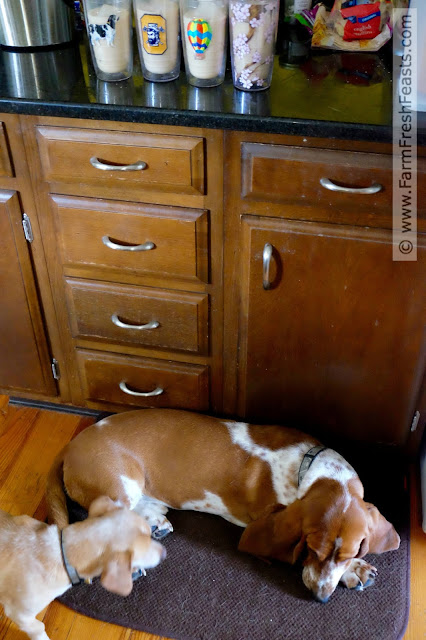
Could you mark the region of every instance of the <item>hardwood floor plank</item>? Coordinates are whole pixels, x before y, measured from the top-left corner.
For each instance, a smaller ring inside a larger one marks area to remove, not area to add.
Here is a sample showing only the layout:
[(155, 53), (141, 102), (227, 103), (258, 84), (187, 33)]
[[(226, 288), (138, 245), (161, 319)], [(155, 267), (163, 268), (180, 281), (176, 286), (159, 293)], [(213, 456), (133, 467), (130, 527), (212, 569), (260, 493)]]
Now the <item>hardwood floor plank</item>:
[[(0, 490), (0, 507), (15, 515), (23, 513), (33, 514), (38, 506), (45, 491), (45, 478), (54, 458), (66, 442), (70, 440), (80, 420), (77, 415), (48, 411), (41, 411), (33, 409), (21, 409), (22, 413), (13, 420), (12, 427), (6, 429), (2, 436), (2, 444), (6, 451), (10, 451), (13, 458), (13, 469), (8, 465), (3, 475)], [(31, 424), (27, 431), (22, 424), (27, 419)]]
[(137, 631), (132, 631), (129, 640), (171, 640), (162, 636), (152, 635), (151, 635), (145, 632)]
[(0, 460), (0, 485), (3, 485), (15, 463), (15, 459), (20, 453), (31, 431), (33, 424), (37, 418), (39, 411), (34, 409), (24, 409), (20, 410), (15, 407), (10, 407), (7, 413), (3, 418), (0, 435), (0, 449), (1, 453)]
[(411, 565), (410, 572), (411, 576), (410, 613), (409, 621), (404, 640), (426, 640), (426, 535), (423, 531), (421, 525), (421, 516), (419, 476), (419, 470), (413, 465), (411, 476), (411, 506), (411, 520), (410, 543)]
[(0, 431), (1, 429), (2, 422), (5, 421), (9, 406), (9, 397), (4, 395), (0, 395)]
[[(123, 627), (103, 622), (78, 614), (75, 617), (66, 639), (67, 640), (128, 640), (129, 634), (129, 630)], [(65, 640), (63, 635), (56, 635), (56, 632), (47, 632), (52, 640)], [(63, 610), (67, 608), (62, 606)]]
[(46, 632), (51, 640), (67, 640), (71, 637), (72, 630), (77, 614), (72, 610), (55, 601), (47, 608), (45, 615), (42, 618), (46, 628)]

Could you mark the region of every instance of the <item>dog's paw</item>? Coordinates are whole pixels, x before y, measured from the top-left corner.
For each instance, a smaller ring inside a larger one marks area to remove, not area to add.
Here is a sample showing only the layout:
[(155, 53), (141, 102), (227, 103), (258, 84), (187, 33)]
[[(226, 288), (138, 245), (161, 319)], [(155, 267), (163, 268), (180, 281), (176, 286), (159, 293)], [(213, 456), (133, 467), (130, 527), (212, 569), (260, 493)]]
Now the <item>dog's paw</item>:
[(362, 590), (367, 587), (372, 585), (377, 575), (377, 569), (362, 559), (353, 559), (350, 565), (341, 578), (340, 582), (349, 589)]
[(143, 576), (144, 578), (147, 574), (145, 569), (138, 569), (132, 573), (132, 581), (136, 581), (138, 579)]
[(151, 526), (151, 537), (156, 540), (161, 540), (167, 536), (168, 534), (173, 532), (173, 527), (171, 523), (165, 518), (157, 525)]

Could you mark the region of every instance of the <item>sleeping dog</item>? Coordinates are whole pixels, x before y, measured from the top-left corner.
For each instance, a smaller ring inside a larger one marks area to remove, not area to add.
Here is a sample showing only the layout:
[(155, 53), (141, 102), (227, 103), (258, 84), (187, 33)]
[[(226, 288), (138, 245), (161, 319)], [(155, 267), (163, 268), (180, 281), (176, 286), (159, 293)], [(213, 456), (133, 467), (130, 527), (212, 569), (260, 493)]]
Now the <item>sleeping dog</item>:
[(304, 551), (303, 581), (319, 601), (326, 602), (340, 582), (348, 588), (361, 589), (373, 583), (376, 569), (361, 558), (368, 553), (380, 553), (398, 548), (400, 540), (394, 528), (373, 505), (363, 501), (363, 486), (355, 471), (342, 456), (302, 432), (278, 426), (259, 426), (171, 409), (143, 409), (110, 416), (80, 433), (58, 456), (48, 476), (47, 499), (49, 518), (61, 527), (68, 524), (64, 488), (71, 498), (86, 507), (99, 495), (106, 494), (116, 503), (136, 510), (147, 519), (158, 539), (173, 530), (166, 516), (168, 508), (196, 510), (216, 514), (245, 529), (238, 549), (259, 556), (294, 563)]
[(36, 615), (54, 599), (82, 580), (89, 580), (96, 576), (101, 576), (101, 584), (108, 590), (124, 596), (129, 594), (132, 589), (132, 573), (157, 566), (165, 556), (165, 549), (161, 544), (151, 539), (151, 528), (140, 515), (124, 507), (119, 507), (106, 496), (101, 496), (89, 506), (89, 516), (86, 520), (68, 526), (61, 532), (55, 524), (50, 526), (25, 515), (13, 517), (0, 509), (0, 600), (6, 614), (33, 640), (49, 640), (42, 622), (36, 619)]

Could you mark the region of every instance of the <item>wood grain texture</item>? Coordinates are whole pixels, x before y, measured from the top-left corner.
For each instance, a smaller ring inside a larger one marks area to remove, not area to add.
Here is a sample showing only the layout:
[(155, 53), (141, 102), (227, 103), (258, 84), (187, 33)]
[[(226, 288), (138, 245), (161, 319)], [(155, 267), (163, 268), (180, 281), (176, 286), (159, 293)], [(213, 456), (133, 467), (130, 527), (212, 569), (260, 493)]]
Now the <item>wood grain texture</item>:
[[(27, 299), (31, 314), (34, 319), (33, 329), (39, 347), (42, 366), (50, 380), (50, 390), (43, 393), (13, 388), (13, 396), (28, 396), (52, 402), (58, 401), (58, 386), (62, 396), (62, 401), (68, 401), (66, 370), (62, 372), (61, 379), (57, 385), (53, 383), (50, 368), (50, 356), (62, 361), (61, 343), (57, 338), (57, 327), (56, 318), (53, 307), (52, 295), (47, 275), (46, 264), (35, 207), (35, 199), (30, 180), (26, 152), (23, 141), (20, 118), (15, 115), (3, 114), (2, 118), (11, 152), (13, 156), (13, 177), (0, 176), (0, 188), (11, 191), (16, 192), (19, 203), (19, 215), (13, 215), (13, 228), (22, 270), (22, 277), (29, 283), (26, 289)], [(25, 240), (22, 227), (21, 218), (23, 211), (30, 217), (34, 239), (30, 247)], [(0, 381), (0, 392), (9, 392), (11, 379), (7, 379), (6, 384)], [(46, 328), (44, 322), (49, 326), (47, 347), (46, 345)], [(40, 306), (42, 310), (42, 316), (43, 322), (40, 321)], [(11, 285), (7, 288), (10, 292)]]
[[(419, 258), (417, 263), (393, 263), (390, 205), (390, 147), (372, 145), (370, 149), (356, 143), (350, 149), (345, 142), (319, 139), (225, 132), (225, 210), (224, 310), (226, 331), (224, 337), (224, 412), (253, 421), (257, 419), (317, 428), (319, 437), (335, 434), (344, 437), (394, 443), (414, 450), (410, 428), (415, 411), (421, 411), (420, 400), (425, 364), (424, 340), (425, 234), (418, 233)], [(376, 199), (366, 196), (329, 192), (318, 184), (323, 175), (347, 186), (364, 187), (374, 180), (383, 183), (384, 189)], [(263, 290), (263, 248), (267, 242), (274, 246), (271, 268), (272, 288)], [(417, 445), (425, 425), (425, 418), (422, 414), (415, 438)], [(394, 373), (398, 369), (398, 389)]]
[[(418, 262), (408, 263), (391, 261), (392, 234), (387, 230), (271, 219), (265, 217), (243, 216), (241, 233), (242, 255), (239, 391), (239, 414), (248, 418), (299, 426), (310, 432), (315, 424), (325, 433), (363, 441), (386, 442), (403, 446), (407, 440), (425, 361), (423, 351), (425, 306), (423, 297), (426, 266), (426, 240), (419, 237)], [(262, 253), (267, 242), (273, 246), (270, 274), (271, 289), (265, 290), (262, 284)]]
[[(95, 129), (91, 130), (66, 127), (47, 127), (37, 127), (37, 137), (44, 180), (54, 184), (66, 183), (75, 185), (77, 194), (81, 184), (90, 185), (102, 197), (105, 188), (117, 192), (133, 191), (135, 199), (141, 197), (144, 190), (160, 189), (169, 192), (192, 194), (204, 194), (204, 139), (195, 137), (136, 133), (131, 136), (119, 131)], [(132, 165), (142, 161), (146, 165), (144, 169), (127, 171), (101, 170), (91, 165), (90, 158), (95, 158), (104, 164), (115, 166)]]
[(0, 122), (0, 176), (13, 177), (14, 173), (12, 164), (12, 160), (8, 143), (6, 130), (6, 126), (4, 122)]
[(411, 569), (410, 587), (411, 591), (410, 598), (410, 614), (409, 621), (404, 640), (425, 640), (426, 634), (426, 534), (422, 529), (421, 524), (422, 520), (419, 475), (419, 469), (417, 465), (413, 465), (411, 469), (410, 479), (411, 489), (411, 514), (410, 549)]
[[(63, 358), (60, 362), (67, 384), (62, 397), (77, 406), (94, 406), (86, 401), (79, 374), (77, 348), (109, 350), (124, 355), (157, 358), (181, 362), (186, 354), (188, 363), (206, 366), (210, 372), (208, 383), (209, 409), (220, 412), (222, 405), (223, 287), (223, 257), (223, 131), (163, 127), (107, 122), (22, 116), (21, 121), (35, 199), (58, 323)], [(198, 335), (189, 350), (177, 339), (174, 344), (161, 345), (111, 340), (101, 346), (96, 336), (75, 336), (70, 328), (65, 289), (65, 277), (102, 281), (106, 286), (133, 285), (172, 291), (177, 295), (200, 294), (205, 296), (197, 321)], [(124, 164), (126, 154), (146, 150), (158, 159), (149, 167), (156, 170), (156, 179), (147, 180), (143, 171), (139, 181), (119, 171), (105, 181), (106, 172), (85, 173), (77, 181), (64, 148), (89, 152), (93, 143), (101, 153), (111, 150), (123, 155), (116, 162)], [(123, 251), (111, 251), (101, 257), (93, 243), (93, 237), (109, 235), (115, 240), (134, 244), (140, 231), (157, 237), (145, 238), (157, 244), (155, 251), (144, 252), (145, 265), (135, 263), (135, 256), (126, 262)], [(51, 143), (66, 146), (52, 155), (48, 149)], [(83, 242), (88, 224), (92, 244)], [(101, 215), (107, 224), (97, 225), (95, 219)], [(139, 214), (140, 225), (135, 229), (134, 222)], [(109, 410), (111, 405), (104, 403), (103, 408)], [(120, 261), (113, 262), (119, 253)], [(65, 224), (69, 232), (62, 232)], [(53, 170), (49, 161), (56, 163)], [(65, 205), (73, 210), (67, 213)]]
[[(5, 427), (0, 433), (0, 509), (11, 505), (11, 511), (17, 513), (37, 514), (39, 519), (43, 520), (45, 516), (43, 509), (39, 507), (40, 499), (39, 487), (44, 487), (47, 470), (50, 466), (58, 449), (65, 444), (78, 432), (92, 422), (90, 418), (13, 406), (9, 406)], [(52, 640), (167, 640), (160, 636), (132, 630), (88, 618), (56, 602), (52, 602), (38, 617), (46, 624), (46, 631)], [(421, 640), (426, 637), (426, 616), (424, 596), (426, 589), (426, 575), (424, 571), (426, 560), (426, 535), (421, 531), (418, 496), (417, 467), (413, 466), (411, 488), (411, 527), (411, 608), (409, 624), (404, 640)], [(21, 632), (5, 616), (0, 605), (0, 640), (27, 640), (27, 636)], [(52, 428), (57, 429), (52, 447), (45, 433), (52, 433)], [(4, 396), (0, 396), (0, 406), (4, 406), (7, 400)], [(36, 434), (37, 430), (44, 434), (44, 439)]]
[(35, 285), (28, 246), (23, 236), (22, 215), (17, 192), (0, 191), (0, 289), (7, 293), (4, 298), (0, 315), (0, 386), (42, 394), (51, 394), (56, 391), (50, 368), (50, 362)]

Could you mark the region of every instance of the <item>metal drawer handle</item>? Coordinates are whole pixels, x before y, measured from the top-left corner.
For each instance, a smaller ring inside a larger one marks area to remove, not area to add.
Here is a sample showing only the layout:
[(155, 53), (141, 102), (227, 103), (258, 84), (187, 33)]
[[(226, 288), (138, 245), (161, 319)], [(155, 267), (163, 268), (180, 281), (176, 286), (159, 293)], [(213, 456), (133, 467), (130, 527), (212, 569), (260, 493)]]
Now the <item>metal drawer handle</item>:
[(146, 162), (140, 161), (133, 164), (127, 165), (113, 165), (106, 163), (101, 162), (97, 157), (91, 157), (90, 162), (93, 167), (100, 170), (111, 171), (135, 171), (144, 170), (147, 166)]
[(159, 387), (150, 392), (140, 392), (129, 389), (125, 381), (121, 381), (119, 384), (120, 389), (125, 393), (132, 396), (143, 397), (150, 397), (160, 395), (165, 392), (163, 388)]
[(327, 178), (321, 178), (320, 183), (323, 187), (331, 191), (347, 193), (364, 194), (368, 195), (375, 194), (381, 191), (383, 187), (377, 183), (372, 184), (370, 187), (362, 188), (353, 188), (340, 186), (336, 184)]
[(143, 330), (148, 329), (154, 329), (159, 327), (159, 321), (152, 321), (148, 323), (140, 325), (136, 325), (130, 324), (125, 323), (120, 320), (118, 314), (114, 313), (111, 317), (111, 322), (118, 327), (125, 329)]
[(114, 250), (129, 251), (146, 251), (151, 250), (155, 248), (155, 244), (149, 241), (139, 245), (124, 245), (116, 243), (111, 240), (109, 236), (105, 235), (102, 239), (103, 244), (109, 248)]
[(273, 250), (273, 246), (269, 243), (265, 243), (263, 251), (263, 287), (265, 291), (271, 288), (270, 275), (270, 266)]

